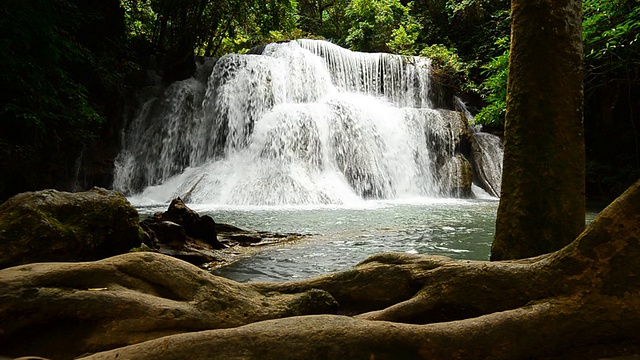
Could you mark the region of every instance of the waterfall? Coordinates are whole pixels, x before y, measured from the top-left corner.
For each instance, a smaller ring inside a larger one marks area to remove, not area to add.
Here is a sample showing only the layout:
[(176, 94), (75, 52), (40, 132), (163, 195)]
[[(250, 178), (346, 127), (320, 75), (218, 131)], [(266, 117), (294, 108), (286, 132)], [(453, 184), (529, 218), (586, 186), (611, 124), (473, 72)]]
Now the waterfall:
[(464, 117), (450, 111), (431, 109), (429, 59), (352, 52), (324, 41), (298, 40), (264, 46), (260, 54), (229, 54), (218, 59), (205, 83), (193, 78), (171, 84), (161, 95), (147, 101), (124, 135), (123, 148), (116, 161), (115, 189), (163, 203), (178, 195), (190, 203), (261, 205), (306, 204), (343, 204), (369, 199), (389, 199), (422, 196), (435, 197), (451, 195), (449, 165), (456, 154), (462, 133), (467, 127)]

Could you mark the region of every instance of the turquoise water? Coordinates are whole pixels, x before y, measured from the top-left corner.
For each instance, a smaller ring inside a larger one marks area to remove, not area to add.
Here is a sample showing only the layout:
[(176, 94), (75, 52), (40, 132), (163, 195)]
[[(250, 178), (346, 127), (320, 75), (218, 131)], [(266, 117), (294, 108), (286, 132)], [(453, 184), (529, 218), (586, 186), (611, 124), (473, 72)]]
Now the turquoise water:
[[(498, 199), (489, 198), (485, 199), (420, 199), (409, 201), (366, 201), (354, 206), (289, 206), (267, 207), (188, 205), (201, 214), (211, 215), (217, 222), (229, 223), (242, 228), (287, 233), (297, 233), (309, 235), (297, 241), (273, 246), (251, 254), (228, 266), (215, 270), (215, 274), (243, 282), (252, 281), (281, 281), (302, 279), (350, 268), (371, 255), (383, 252), (405, 252), (409, 253), (443, 255), (455, 259), (488, 260), (493, 238)], [(142, 216), (166, 209), (166, 205), (138, 208)], [(597, 215), (592, 211), (587, 213), (587, 223)]]
[(498, 200), (466, 200), (438, 199), (408, 203), (398, 202), (371, 202), (365, 207), (351, 208), (347, 207), (283, 208), (244, 208), (198, 209), (199, 212), (211, 215), (216, 221), (230, 223), (243, 228), (281, 232), (293, 232), (311, 235), (298, 241), (269, 248), (215, 271), (219, 275), (239, 281), (280, 281), (301, 279), (350, 268), (371, 255), (383, 252), (400, 252), (443, 255), (458, 259), (488, 260), (493, 236)]

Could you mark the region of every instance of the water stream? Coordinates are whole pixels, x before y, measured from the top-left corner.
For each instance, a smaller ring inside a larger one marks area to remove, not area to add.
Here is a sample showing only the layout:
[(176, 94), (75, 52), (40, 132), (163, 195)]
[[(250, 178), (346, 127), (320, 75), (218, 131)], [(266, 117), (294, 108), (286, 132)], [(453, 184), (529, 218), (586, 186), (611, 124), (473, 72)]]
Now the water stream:
[[(443, 103), (434, 96), (429, 58), (352, 52), (324, 41), (300, 40), (287, 43), (269, 44), (250, 54), (230, 54), (209, 62), (192, 78), (149, 91), (137, 116), (130, 121), (123, 136), (123, 148), (116, 161), (114, 188), (127, 194), (142, 212), (155, 210), (179, 196), (201, 213), (212, 215), (215, 220), (250, 229), (313, 234), (297, 243), (277, 246), (219, 272), (239, 280), (280, 280), (315, 275), (352, 266), (371, 254), (383, 251), (442, 254), (463, 259), (487, 259), (497, 203), (496, 198), (501, 181), (502, 141), (493, 135), (479, 133), (471, 126), (468, 112), (433, 108), (433, 103)], [(469, 191), (471, 173), (477, 186)]]
[[(151, 202), (167, 202), (178, 195), (188, 202), (236, 205), (348, 204), (361, 199), (395, 199), (417, 197), (443, 197), (459, 195), (457, 185), (472, 157), (459, 153), (470, 125), (464, 113), (432, 108), (429, 59), (352, 52), (323, 41), (300, 40), (288, 43), (267, 45), (260, 55), (225, 55), (217, 61), (205, 84), (201, 79), (192, 78), (172, 84), (158, 95), (147, 100), (138, 115), (129, 125), (123, 139), (123, 149), (116, 161), (114, 188), (129, 194), (141, 194)], [(492, 154), (501, 162), (502, 152), (499, 139)], [(499, 180), (500, 172), (491, 175)]]
[[(211, 215), (216, 221), (229, 223), (244, 228), (280, 232), (291, 232), (310, 235), (292, 243), (286, 243), (264, 249), (229, 266), (216, 270), (217, 274), (239, 281), (280, 281), (304, 278), (349, 268), (373, 254), (390, 251), (444, 255), (457, 259), (488, 260), (498, 202), (496, 198), (474, 199), (423, 199), (384, 201), (369, 200), (354, 206), (334, 205), (308, 206), (240, 206), (190, 205), (200, 213)], [(163, 207), (140, 207), (142, 215), (167, 209)]]

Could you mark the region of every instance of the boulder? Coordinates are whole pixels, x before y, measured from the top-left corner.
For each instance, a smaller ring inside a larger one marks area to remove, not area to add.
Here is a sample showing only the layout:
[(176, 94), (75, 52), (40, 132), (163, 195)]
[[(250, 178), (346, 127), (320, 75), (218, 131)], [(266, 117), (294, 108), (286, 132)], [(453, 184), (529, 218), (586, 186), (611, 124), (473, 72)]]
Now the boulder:
[(497, 136), (488, 133), (474, 132), (472, 135), (472, 143), (471, 150), (473, 167), (476, 180), (481, 188), (493, 196), (499, 197), (501, 192), (502, 170), (504, 151), (504, 146), (502, 140)]
[(0, 205), (0, 268), (35, 262), (64, 261), (87, 261), (96, 260), (124, 253), (141, 244), (145, 234), (139, 226), (138, 213), (122, 194), (99, 188), (95, 188), (86, 192), (72, 193), (48, 190), (18, 194)]
[(163, 213), (159, 213), (150, 218), (144, 220), (143, 223), (154, 232), (159, 242), (165, 244), (170, 244), (179, 245), (179, 243), (185, 244), (188, 241), (201, 240), (207, 243), (214, 249), (221, 249), (225, 247), (217, 240), (216, 225), (215, 221), (208, 215), (201, 216), (185, 205), (181, 198), (176, 198), (171, 202), (167, 211)]
[(269, 232), (246, 230), (227, 224), (217, 223), (208, 215), (200, 215), (188, 207), (181, 198), (176, 198), (170, 204), (167, 211), (155, 215), (142, 221), (141, 226), (153, 240), (149, 246), (159, 252), (191, 263), (209, 270), (216, 268), (237, 260), (238, 251), (233, 251), (234, 247), (238, 246), (255, 248), (298, 239), (305, 235), (293, 233), (282, 234)]

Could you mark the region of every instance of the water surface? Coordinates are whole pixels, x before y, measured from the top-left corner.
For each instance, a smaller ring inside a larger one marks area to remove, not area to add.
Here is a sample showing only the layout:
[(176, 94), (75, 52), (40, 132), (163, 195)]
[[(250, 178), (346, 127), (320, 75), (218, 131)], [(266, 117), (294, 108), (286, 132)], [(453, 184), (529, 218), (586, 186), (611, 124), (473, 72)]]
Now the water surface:
[[(299, 233), (309, 235), (298, 241), (273, 246), (246, 257), (228, 266), (215, 270), (215, 274), (239, 281), (282, 281), (303, 279), (350, 268), (371, 255), (384, 252), (443, 255), (455, 259), (488, 260), (494, 235), (495, 220), (498, 204), (498, 198), (486, 197), (482, 199), (424, 199), (381, 201), (363, 201), (351, 206), (253, 206), (188, 205), (201, 214), (211, 215), (216, 221), (235, 225), (241, 228), (286, 233)], [(138, 207), (142, 216), (166, 209), (166, 205)], [(586, 221), (591, 222), (598, 212), (588, 211)]]
[(383, 252), (400, 252), (443, 255), (458, 259), (488, 260), (493, 236), (498, 200), (482, 200), (427, 199), (413, 202), (392, 201), (370, 202), (364, 207), (348, 207), (344, 206), (322, 207), (230, 208), (208, 209), (204, 207), (198, 210), (214, 217), (216, 221), (232, 223), (240, 227), (280, 232), (294, 232), (312, 235), (299, 241), (275, 246), (223, 268), (216, 270), (216, 274), (239, 281), (279, 281), (301, 279), (350, 268), (371, 255)]

